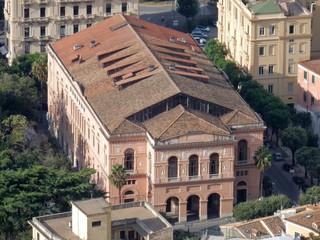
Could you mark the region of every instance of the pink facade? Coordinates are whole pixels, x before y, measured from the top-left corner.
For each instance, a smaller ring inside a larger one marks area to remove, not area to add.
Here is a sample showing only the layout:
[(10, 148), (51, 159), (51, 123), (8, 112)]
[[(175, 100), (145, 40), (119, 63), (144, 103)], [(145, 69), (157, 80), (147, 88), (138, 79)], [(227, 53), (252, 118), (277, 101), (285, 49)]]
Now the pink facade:
[[(151, 203), (156, 209), (167, 213), (181, 222), (193, 219), (204, 219), (231, 215), (234, 203), (259, 198), (260, 171), (256, 168), (253, 155), (263, 141), (264, 124), (260, 118), (253, 112), (239, 95), (235, 92), (192, 39), (188, 35), (148, 23), (138, 19), (118, 15), (88, 29), (53, 44), (49, 47), (48, 64), (48, 96), (50, 129), (77, 168), (90, 167), (96, 169), (94, 180), (110, 194), (109, 203), (119, 203), (118, 190), (110, 183), (108, 178), (112, 165), (116, 163), (123, 164), (128, 174), (126, 184), (121, 190), (121, 201), (125, 202), (145, 200)], [(93, 40), (100, 44), (94, 47), (86, 45)], [(83, 47), (79, 50), (73, 50), (76, 44)], [(176, 42), (182, 38), (186, 41)]]

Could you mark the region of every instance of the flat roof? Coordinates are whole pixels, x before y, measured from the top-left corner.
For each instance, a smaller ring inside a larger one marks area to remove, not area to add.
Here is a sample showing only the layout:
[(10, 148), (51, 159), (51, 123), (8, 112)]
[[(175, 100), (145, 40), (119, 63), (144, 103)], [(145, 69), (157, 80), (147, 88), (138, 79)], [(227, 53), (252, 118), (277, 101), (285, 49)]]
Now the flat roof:
[(106, 202), (103, 198), (98, 198), (96, 199), (92, 199), (80, 201), (72, 202), (72, 204), (76, 206), (78, 208), (85, 214), (88, 216), (90, 215), (101, 214), (105, 213), (106, 212), (105, 208), (112, 206)]

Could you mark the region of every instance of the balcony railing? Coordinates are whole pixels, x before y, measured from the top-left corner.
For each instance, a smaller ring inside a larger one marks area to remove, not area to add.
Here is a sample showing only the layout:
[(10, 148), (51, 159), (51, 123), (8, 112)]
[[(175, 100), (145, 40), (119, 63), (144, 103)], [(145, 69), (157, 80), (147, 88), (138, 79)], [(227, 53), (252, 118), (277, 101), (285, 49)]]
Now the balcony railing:
[(178, 182), (179, 180), (179, 178), (177, 177), (169, 177), (168, 180), (168, 182)]
[(199, 178), (199, 176), (197, 175), (195, 176), (189, 176), (189, 180), (192, 181), (198, 180)]
[(221, 178), (221, 175), (219, 174), (210, 174), (210, 178), (212, 179), (216, 179)]
[(243, 165), (247, 164), (247, 160), (241, 160), (243, 161), (238, 161), (236, 162), (238, 166), (239, 165)]

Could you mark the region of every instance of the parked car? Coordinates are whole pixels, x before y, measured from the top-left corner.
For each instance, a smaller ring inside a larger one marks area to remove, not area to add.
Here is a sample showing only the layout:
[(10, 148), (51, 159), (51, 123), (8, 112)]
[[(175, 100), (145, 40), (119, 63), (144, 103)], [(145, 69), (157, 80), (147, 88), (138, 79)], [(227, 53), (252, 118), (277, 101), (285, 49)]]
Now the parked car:
[(194, 31), (192, 31), (191, 35), (194, 36), (194, 35), (199, 36), (203, 36), (201, 37), (207, 38), (208, 36), (205, 32), (198, 30)]
[(301, 185), (305, 184), (304, 179), (300, 177), (296, 176), (295, 175), (292, 179), (297, 185)]
[(294, 168), (290, 165), (291, 164), (285, 163), (282, 165), (282, 168), (283, 170), (288, 172)]
[(282, 161), (283, 159), (283, 158), (282, 154), (278, 152), (274, 152), (272, 155), (273, 159), (276, 161)]
[(210, 31), (210, 27), (202, 25), (197, 25), (195, 28), (195, 29), (208, 32)]
[(206, 44), (206, 42), (207, 42), (205, 38), (197, 37), (193, 37), (193, 38), (197, 43), (202, 44)]

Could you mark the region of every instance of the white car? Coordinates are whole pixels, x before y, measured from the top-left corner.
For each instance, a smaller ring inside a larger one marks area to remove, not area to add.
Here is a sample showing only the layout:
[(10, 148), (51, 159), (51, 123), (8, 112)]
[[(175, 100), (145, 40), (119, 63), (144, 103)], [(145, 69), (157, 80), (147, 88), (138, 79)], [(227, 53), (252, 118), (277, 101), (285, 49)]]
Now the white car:
[(207, 42), (205, 38), (203, 38), (195, 36), (195, 37), (192, 38), (198, 43), (201, 44), (206, 44), (206, 42)]
[(207, 34), (201, 31), (192, 31), (191, 35), (195, 37), (197, 36), (198, 37), (206, 38), (209, 36)]
[(197, 30), (195, 29), (208, 32), (210, 31), (210, 27), (205, 26), (201, 25), (197, 25), (194, 30)]

